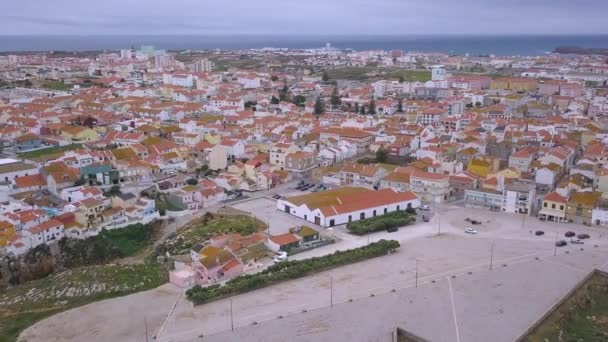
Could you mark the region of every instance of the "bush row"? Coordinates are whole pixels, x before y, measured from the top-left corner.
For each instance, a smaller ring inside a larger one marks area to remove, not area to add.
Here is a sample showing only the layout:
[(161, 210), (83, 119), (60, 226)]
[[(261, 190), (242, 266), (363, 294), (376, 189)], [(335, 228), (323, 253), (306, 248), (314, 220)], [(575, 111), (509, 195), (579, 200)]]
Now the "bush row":
[(197, 285), (186, 291), (187, 298), (196, 305), (202, 304), (225, 297), (234, 295), (269, 286), (284, 281), (300, 278), (314, 273), (380, 256), (385, 255), (399, 247), (399, 242), (392, 240), (381, 240), (363, 247), (342, 251), (337, 251), (329, 255), (307, 259), (274, 264), (265, 270), (259, 273), (239, 276), (227, 282), (223, 285), (218, 284), (206, 287), (202, 287)]
[(361, 235), (394, 227), (398, 227), (407, 225), (415, 221), (415, 218), (405, 211), (395, 211), (379, 216), (354, 222), (347, 223), (347, 229), (354, 234)]

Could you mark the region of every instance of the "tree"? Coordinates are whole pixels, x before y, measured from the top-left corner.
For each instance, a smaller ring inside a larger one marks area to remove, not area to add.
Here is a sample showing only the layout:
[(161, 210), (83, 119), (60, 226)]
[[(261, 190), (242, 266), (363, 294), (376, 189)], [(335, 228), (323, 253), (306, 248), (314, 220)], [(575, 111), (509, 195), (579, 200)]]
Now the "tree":
[(403, 75), (399, 76), (399, 81), (398, 79), (399, 83), (403, 83), (405, 80), (403, 76), (401, 76)]
[(328, 75), (327, 71), (323, 71), (322, 80), (324, 82), (328, 82), (330, 78), (329, 77), (329, 73)]
[(191, 178), (189, 179), (185, 182), (189, 185), (196, 185), (198, 184), (198, 180), (194, 178)]
[(296, 105), (301, 107), (305, 105), (306, 99), (303, 95), (297, 95), (292, 98), (292, 103), (294, 103)]
[(403, 113), (403, 102), (402, 98), (399, 98), (398, 102), (397, 111), (399, 113)]
[(339, 107), (341, 104), (341, 100), (337, 87), (334, 87), (331, 97), (331, 104), (335, 109), (335, 107)]
[(475, 106), (477, 107), (481, 107), (482, 103), (481, 105), (481, 102), (477, 101), (476, 103), (475, 101)]
[(272, 105), (273, 104), (279, 104), (280, 102), (280, 100), (273, 95), (270, 101)]
[(109, 190), (104, 193), (104, 196), (109, 197), (117, 196), (121, 195), (120, 185), (113, 185)]
[(375, 105), (375, 101), (376, 100), (372, 99), (369, 104), (368, 109), (368, 114), (375, 115), (376, 113)]
[(360, 106), (360, 112), (358, 112), (362, 115), (366, 115), (365, 107), (364, 106)]
[(317, 119), (325, 112), (325, 106), (320, 96), (319, 96), (316, 101), (314, 105), (314, 114)]
[(272, 76), (271, 77), (271, 81), (276, 82), (278, 80), (278, 76), (274, 75)]
[(280, 101), (284, 101), (288, 100), (290, 96), (289, 95), (289, 90), (286, 84), (285, 84), (279, 93), (279, 99)]
[(360, 109), (359, 108), (359, 104), (357, 103), (355, 103), (354, 107), (354, 111), (355, 113), (359, 113)]
[(258, 104), (257, 103), (256, 101), (247, 101), (246, 103), (245, 101), (244, 107), (247, 108), (251, 108)]
[(388, 157), (387, 152), (382, 148), (381, 148), (376, 151), (376, 162), (379, 163), (384, 163), (387, 161)]

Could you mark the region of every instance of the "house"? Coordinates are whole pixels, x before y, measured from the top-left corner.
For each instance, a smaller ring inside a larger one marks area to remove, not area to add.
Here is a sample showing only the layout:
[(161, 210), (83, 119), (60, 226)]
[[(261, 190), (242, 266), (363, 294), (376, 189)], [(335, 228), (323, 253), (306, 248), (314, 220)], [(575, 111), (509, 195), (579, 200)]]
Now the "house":
[(381, 178), (388, 174), (387, 173), (386, 169), (376, 165), (368, 165), (356, 163), (346, 163), (339, 172), (340, 180), (340, 184), (343, 186), (348, 186), (350, 185), (367, 187), (372, 188), (377, 187)]
[(290, 171), (294, 177), (299, 178), (303, 178), (310, 175), (313, 169), (318, 166), (314, 153), (310, 152), (300, 151), (290, 153), (285, 156), (285, 170)]
[(38, 174), (39, 173), (38, 168), (34, 165), (12, 159), (8, 158), (0, 159), (0, 182), (4, 182), (12, 184), (15, 184), (15, 179), (19, 177)]
[(39, 190), (46, 189), (46, 184), (47, 186), (46, 179), (40, 174), (36, 174), (34, 175), (30, 175), (16, 178), (14, 188), (17, 192), (21, 192), (34, 191)]
[(385, 176), (380, 180), (380, 184), (379, 188), (382, 189), (390, 188), (396, 191), (404, 192), (409, 191), (410, 187), (410, 174), (406, 172), (398, 172), (397, 170)]
[(504, 185), (502, 211), (510, 213), (517, 213), (531, 215), (535, 206), (536, 194), (536, 185), (534, 182), (525, 180), (515, 180)]
[(39, 245), (44, 243), (48, 243), (61, 240), (64, 236), (64, 226), (62, 222), (54, 219), (52, 219), (45, 222), (39, 224), (31, 228), (23, 230), (22, 231), (23, 236), (29, 238), (30, 242), (30, 248), (34, 248)]
[(566, 208), (568, 201), (568, 197), (562, 196), (556, 192), (552, 192), (544, 196), (541, 208), (538, 215), (539, 219), (544, 219), (561, 223), (562, 222), (567, 222), (566, 217)]
[(489, 157), (480, 157), (478, 158), (474, 158), (469, 161), (467, 167), (467, 171), (468, 171), (478, 176), (485, 177), (497, 171), (499, 166), (499, 160), (495, 158)]
[(0, 248), (2, 247), (6, 247), (11, 239), (15, 236), (15, 229), (13, 224), (5, 220), (0, 220)]
[(425, 171), (416, 170), (410, 174), (410, 190), (417, 195), (422, 201), (436, 203), (440, 203), (445, 201), (452, 195), (449, 183), (449, 177), (448, 175), (425, 172)]
[(319, 231), (316, 230), (308, 226), (297, 226), (299, 227), (292, 228), (290, 229), (290, 233), (295, 234), (301, 242), (301, 244), (307, 244), (319, 241), (320, 240), (320, 236)]
[(464, 194), (465, 206), (469, 207), (482, 208), (487, 208), (493, 211), (500, 211), (503, 203), (503, 192), (491, 189), (478, 188), (480, 189), (465, 189)]
[(554, 189), (558, 179), (561, 174), (562, 170), (560, 166), (556, 164), (550, 163), (551, 164), (544, 165), (536, 169), (535, 174), (535, 182), (540, 185), (543, 185), (550, 189)]
[(589, 225), (593, 223), (593, 218), (592, 211), (595, 209), (601, 198), (602, 193), (595, 191), (576, 191), (569, 196), (566, 208), (566, 219), (570, 222), (581, 223)]
[(287, 155), (297, 151), (298, 149), (295, 144), (281, 143), (273, 144), (270, 150), (270, 164), (280, 167), (282, 171), (285, 167), (285, 159)]
[(42, 147), (42, 141), (41, 137), (35, 134), (31, 133), (27, 133), (15, 138), (15, 145), (17, 152), (30, 150)]
[(266, 245), (270, 251), (276, 252), (280, 251), (289, 252), (293, 248), (295, 248), (299, 246), (301, 242), (294, 234), (288, 233), (276, 236), (272, 236), (266, 241)]
[(238, 260), (234, 254), (227, 250), (212, 246), (205, 246), (199, 243), (192, 247), (191, 252), (192, 265), (200, 282), (204, 283), (221, 281), (235, 276), (241, 274), (243, 271), (243, 264)]
[(536, 156), (536, 149), (532, 147), (528, 146), (517, 151), (511, 154), (509, 158), (508, 166), (511, 168), (515, 168), (523, 172), (528, 171), (533, 161)]
[(328, 227), (382, 215), (389, 212), (404, 210), (409, 207), (416, 208), (420, 206), (420, 200), (413, 192), (398, 192), (391, 189), (384, 189), (376, 191), (361, 187), (343, 187), (325, 191), (281, 199), (277, 200), (277, 209), (293, 215), (323, 227)]

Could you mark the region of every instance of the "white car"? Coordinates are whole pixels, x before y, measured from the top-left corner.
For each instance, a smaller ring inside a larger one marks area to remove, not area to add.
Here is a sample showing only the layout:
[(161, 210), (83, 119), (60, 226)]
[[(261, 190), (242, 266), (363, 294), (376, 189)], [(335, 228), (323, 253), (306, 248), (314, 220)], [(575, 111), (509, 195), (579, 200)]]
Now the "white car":
[(465, 233), (472, 234), (478, 234), (478, 231), (472, 228), (466, 228), (465, 231)]
[(274, 256), (273, 261), (276, 263), (287, 261), (287, 253), (280, 251), (282, 252), (280, 252)]
[(426, 204), (422, 204), (419, 209), (422, 210), (430, 210), (430, 206)]

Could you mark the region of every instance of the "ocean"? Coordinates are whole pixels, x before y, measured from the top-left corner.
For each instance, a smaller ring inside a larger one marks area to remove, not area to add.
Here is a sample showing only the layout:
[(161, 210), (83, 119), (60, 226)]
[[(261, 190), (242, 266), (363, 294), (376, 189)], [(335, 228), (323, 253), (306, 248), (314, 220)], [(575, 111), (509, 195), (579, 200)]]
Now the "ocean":
[(79, 51), (116, 50), (145, 45), (153, 45), (158, 49), (174, 50), (207, 49), (244, 49), (270, 47), (281, 48), (320, 48), (329, 42), (334, 48), (361, 50), (381, 49), (385, 50), (400, 49), (408, 51), (442, 52), (463, 55), (467, 53), (472, 55), (491, 54), (501, 56), (512, 55), (531, 56), (544, 54), (559, 46), (575, 46), (589, 48), (608, 48), (608, 35), (554, 35), (486, 36), (413, 35), (395, 36), (271, 36), (237, 35), (216, 36), (170, 35), (158, 36), (132, 35), (108, 36), (101, 35), (97, 36), (0, 36), (0, 51)]

